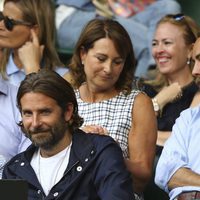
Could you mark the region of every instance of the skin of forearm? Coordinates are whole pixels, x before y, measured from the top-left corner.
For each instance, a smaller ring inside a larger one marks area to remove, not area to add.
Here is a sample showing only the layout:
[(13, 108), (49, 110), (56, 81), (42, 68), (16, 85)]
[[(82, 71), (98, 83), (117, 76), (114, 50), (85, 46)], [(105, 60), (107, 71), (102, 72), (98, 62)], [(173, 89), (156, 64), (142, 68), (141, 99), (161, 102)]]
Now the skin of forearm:
[(133, 180), (133, 187), (135, 192), (139, 194), (141, 194), (143, 193), (146, 186), (151, 177), (152, 173), (152, 170), (148, 170), (151, 168), (143, 166), (141, 163), (132, 163), (134, 162), (127, 159), (125, 160), (126, 164), (126, 165), (129, 171), (131, 172)]
[(180, 170), (179, 168), (171, 178), (168, 183), (168, 186), (170, 190), (178, 187), (189, 186), (196, 186), (200, 187), (200, 175), (187, 168), (180, 168)]

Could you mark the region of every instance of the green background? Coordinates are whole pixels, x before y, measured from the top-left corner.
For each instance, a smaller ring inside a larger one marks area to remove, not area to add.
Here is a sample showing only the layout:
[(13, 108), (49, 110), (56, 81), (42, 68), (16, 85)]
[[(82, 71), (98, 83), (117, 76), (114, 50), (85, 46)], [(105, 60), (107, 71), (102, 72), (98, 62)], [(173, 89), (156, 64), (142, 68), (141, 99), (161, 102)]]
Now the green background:
[(191, 17), (200, 25), (200, 0), (177, 0), (180, 4), (182, 8), (182, 13), (186, 14), (184, 15), (189, 15)]

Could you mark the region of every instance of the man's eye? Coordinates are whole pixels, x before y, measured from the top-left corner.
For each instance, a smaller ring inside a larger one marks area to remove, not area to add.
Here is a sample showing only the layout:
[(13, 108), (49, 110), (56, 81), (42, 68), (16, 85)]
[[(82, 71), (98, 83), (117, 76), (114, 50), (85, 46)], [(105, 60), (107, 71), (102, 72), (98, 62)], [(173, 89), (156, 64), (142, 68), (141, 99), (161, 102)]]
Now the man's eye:
[(22, 116), (26, 116), (27, 117), (32, 115), (32, 113), (27, 111), (25, 111), (21, 113), (24, 115)]
[(49, 110), (45, 110), (41, 112), (41, 113), (45, 115), (48, 115), (52, 112)]
[(101, 57), (97, 57), (97, 58), (100, 62), (104, 62), (105, 60), (105, 58)]

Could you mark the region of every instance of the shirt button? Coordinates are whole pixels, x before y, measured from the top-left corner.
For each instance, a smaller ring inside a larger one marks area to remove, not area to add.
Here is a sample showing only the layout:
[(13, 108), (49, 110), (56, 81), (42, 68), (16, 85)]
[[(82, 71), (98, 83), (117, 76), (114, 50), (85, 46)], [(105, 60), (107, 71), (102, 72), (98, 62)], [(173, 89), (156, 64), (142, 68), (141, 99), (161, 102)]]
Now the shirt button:
[(26, 164), (23, 162), (19, 165), (24, 166)]
[(59, 195), (58, 194), (60, 193), (56, 192), (52, 195), (55, 197)]
[(86, 157), (85, 162), (88, 162), (89, 159), (87, 158)]
[(78, 172), (82, 171), (82, 167), (80, 166), (78, 166), (77, 169)]

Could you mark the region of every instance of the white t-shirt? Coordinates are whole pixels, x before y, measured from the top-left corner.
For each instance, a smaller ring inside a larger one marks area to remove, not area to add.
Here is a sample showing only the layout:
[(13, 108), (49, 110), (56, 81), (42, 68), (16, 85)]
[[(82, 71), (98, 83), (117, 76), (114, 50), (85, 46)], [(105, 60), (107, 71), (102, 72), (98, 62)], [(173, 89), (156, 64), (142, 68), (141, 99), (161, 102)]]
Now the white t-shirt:
[(69, 157), (72, 143), (62, 151), (55, 155), (47, 158), (45, 156), (45, 158), (40, 155), (40, 150), (36, 151), (33, 156), (31, 161), (31, 165), (34, 170), (41, 185), (46, 195), (48, 195), (52, 187), (57, 183), (58, 183), (63, 176), (64, 172), (65, 171), (69, 161)]

